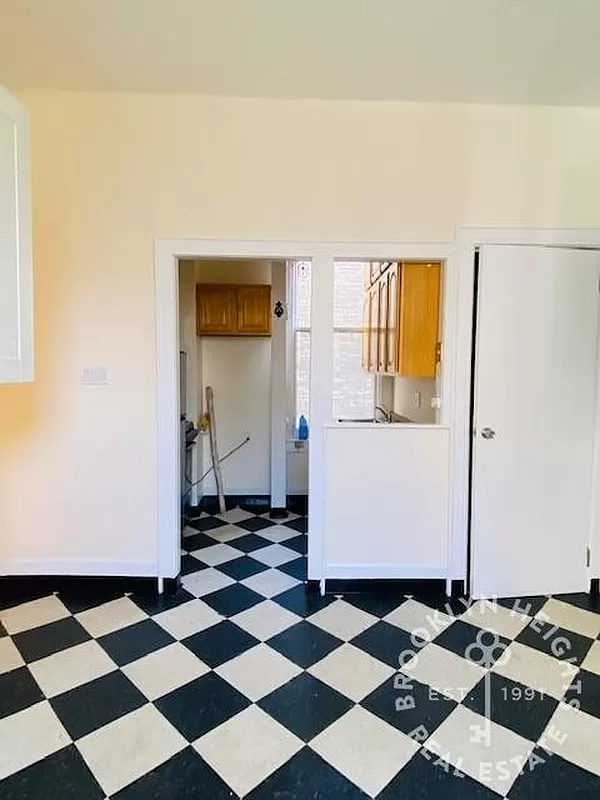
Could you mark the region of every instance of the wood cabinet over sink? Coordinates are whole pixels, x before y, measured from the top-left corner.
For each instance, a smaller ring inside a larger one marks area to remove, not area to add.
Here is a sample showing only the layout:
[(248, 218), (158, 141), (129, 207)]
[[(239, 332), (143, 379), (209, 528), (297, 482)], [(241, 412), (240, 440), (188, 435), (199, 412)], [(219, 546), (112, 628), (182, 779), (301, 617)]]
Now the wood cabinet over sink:
[(441, 349), (439, 338), (440, 310), (441, 262), (369, 262), (365, 271), (366, 277), (363, 331), (363, 368), (369, 372), (399, 375), (409, 377), (435, 377)]
[(249, 336), (254, 337), (271, 336), (271, 286), (261, 284), (197, 284), (196, 292), (197, 335), (202, 336)]

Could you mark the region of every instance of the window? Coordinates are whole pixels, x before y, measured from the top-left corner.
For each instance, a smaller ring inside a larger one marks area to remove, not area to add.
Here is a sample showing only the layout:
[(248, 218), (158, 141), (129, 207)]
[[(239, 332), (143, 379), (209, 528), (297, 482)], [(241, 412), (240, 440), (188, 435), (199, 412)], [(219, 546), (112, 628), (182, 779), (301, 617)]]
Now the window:
[[(364, 371), (362, 366), (363, 336), (364, 268), (363, 262), (345, 262), (339, 261), (334, 264), (333, 353), (334, 368), (333, 383), (332, 413), (333, 419), (372, 418), (375, 402), (375, 385), (374, 376)], [(299, 261), (293, 264), (293, 291), (292, 295), (294, 378), (292, 419), (297, 427), (299, 417), (303, 414), (308, 418), (310, 377), (310, 332), (311, 262)]]
[(365, 371), (362, 366), (363, 346), (363, 308), (365, 292), (364, 279), (365, 265), (361, 262), (349, 262), (337, 261), (334, 266), (333, 335), (334, 352), (333, 399), (333, 419), (369, 418), (373, 416), (375, 403), (375, 376)]

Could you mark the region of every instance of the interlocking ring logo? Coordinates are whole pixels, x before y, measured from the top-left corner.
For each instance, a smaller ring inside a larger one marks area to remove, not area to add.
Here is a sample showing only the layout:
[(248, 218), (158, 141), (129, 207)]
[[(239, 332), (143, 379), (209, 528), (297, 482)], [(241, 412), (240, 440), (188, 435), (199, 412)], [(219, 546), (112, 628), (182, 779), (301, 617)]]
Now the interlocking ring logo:
[[(507, 646), (502, 643), (499, 635), (492, 631), (483, 629), (478, 631), (475, 642), (469, 644), (465, 651), (465, 657), (475, 663), (489, 670), (495, 664), (502, 665), (508, 662), (510, 655)], [(491, 637), (491, 644), (486, 644), (483, 637)]]

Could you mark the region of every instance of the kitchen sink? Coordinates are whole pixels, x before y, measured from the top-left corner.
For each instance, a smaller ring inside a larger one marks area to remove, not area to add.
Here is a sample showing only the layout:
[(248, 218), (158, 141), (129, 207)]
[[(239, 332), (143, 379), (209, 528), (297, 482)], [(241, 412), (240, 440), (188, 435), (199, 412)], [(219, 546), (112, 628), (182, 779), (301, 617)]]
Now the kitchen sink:
[(344, 423), (350, 423), (371, 424), (375, 423), (384, 425), (394, 423), (410, 423), (413, 421), (408, 418), (400, 415), (395, 414), (392, 420), (371, 417), (367, 418), (348, 418), (338, 419), (337, 422)]

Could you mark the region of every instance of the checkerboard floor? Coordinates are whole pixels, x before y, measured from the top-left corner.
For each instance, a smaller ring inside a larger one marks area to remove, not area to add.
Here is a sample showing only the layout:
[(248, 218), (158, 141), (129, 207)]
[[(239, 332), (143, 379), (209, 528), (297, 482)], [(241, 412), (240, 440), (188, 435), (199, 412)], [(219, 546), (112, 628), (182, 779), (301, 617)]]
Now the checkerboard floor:
[(237, 508), (218, 516), (203, 515), (184, 531), (183, 588), (161, 599), (150, 593), (114, 594), (88, 581), (79, 587), (21, 597), (3, 593), (0, 619), (0, 797), (54, 800), (224, 798), (323, 800), (331, 798), (455, 798), (466, 800), (600, 798), (600, 605), (597, 598), (581, 595), (473, 604), (436, 597), (377, 593), (321, 597), (306, 591), (306, 518), (293, 516), (277, 525), (266, 516)]

